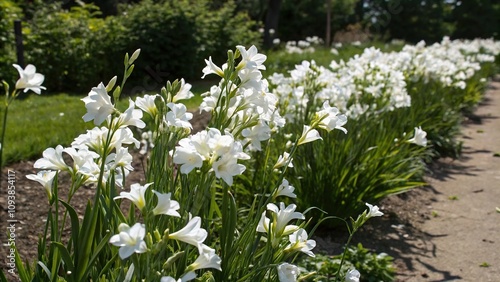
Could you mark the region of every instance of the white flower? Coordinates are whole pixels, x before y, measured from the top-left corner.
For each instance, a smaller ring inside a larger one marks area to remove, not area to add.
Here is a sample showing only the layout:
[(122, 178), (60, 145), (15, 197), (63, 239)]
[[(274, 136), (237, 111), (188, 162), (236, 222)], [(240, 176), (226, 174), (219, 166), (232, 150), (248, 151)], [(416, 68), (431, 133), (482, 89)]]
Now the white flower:
[(271, 220), (267, 217), (266, 216), (266, 211), (264, 211), (261, 216), (261, 218), (259, 221), (259, 223), (256, 229), (257, 232), (268, 233), (269, 233), (270, 221)]
[(278, 157), (278, 161), (276, 163), (273, 168), (276, 169), (285, 166), (287, 163), (288, 161), (288, 167), (292, 168), (293, 166), (293, 162), (292, 164), (293, 158), (290, 158), (290, 154), (286, 152), (283, 153), (283, 154)]
[(34, 174), (27, 175), (26, 177), (31, 180), (39, 182), (45, 189), (49, 200), (52, 199), (52, 185), (54, 178), (56, 174), (56, 171), (51, 171), (41, 170), (43, 171), (39, 171), (36, 175)]
[(285, 179), (284, 178), (282, 182), (275, 193), (274, 198), (278, 197), (279, 196), (284, 196), (292, 198), (296, 198), (297, 197), (296, 194), (293, 193), (295, 188), (293, 186), (289, 185), (289, 182)]
[(415, 130), (414, 137), (409, 140), (408, 141), (408, 142), (413, 143), (420, 146), (424, 146), (424, 148), (427, 144), (427, 140), (426, 137), (427, 133), (420, 128), (422, 127), (415, 127)]
[(179, 141), (179, 146), (177, 146), (175, 151), (173, 155), (173, 162), (176, 164), (181, 165), (180, 169), (181, 173), (186, 174), (190, 173), (194, 168), (200, 168), (203, 164), (203, 158), (201, 154), (199, 154), (195, 147), (192, 143), (190, 139), (184, 138)]
[(283, 263), (279, 265), (278, 264), (277, 270), (278, 268), (278, 273), (279, 281), (282, 282), (293, 282), (297, 281), (297, 279), (300, 273), (300, 269), (296, 266), (288, 263)]
[(323, 109), (316, 113), (321, 119), (321, 123), (320, 121), (319, 127), (324, 129), (328, 131), (328, 132), (334, 129), (338, 129), (347, 134), (347, 130), (342, 126), (346, 124), (348, 118), (344, 115), (338, 115), (339, 111), (336, 107), (332, 107), (325, 101), (323, 105)]
[(69, 168), (64, 161), (62, 154), (64, 149), (61, 145), (57, 145), (55, 149), (53, 148), (47, 148), (47, 149), (43, 151), (43, 158), (42, 158), (38, 160), (34, 163), (34, 168), (40, 169), (61, 170), (68, 170)]
[(319, 133), (316, 129), (312, 129), (310, 126), (306, 125), (304, 125), (302, 135), (299, 139), (298, 144), (299, 145), (301, 145), (310, 142), (320, 139), (322, 139)]
[(316, 244), (315, 240), (308, 240), (308, 235), (306, 231), (304, 229), (300, 228), (300, 229), (289, 235), (289, 239), (290, 243), (285, 249), (286, 250), (297, 250), (302, 252), (306, 254), (311, 257), (315, 257), (314, 253), (311, 251), (316, 245)]
[(171, 193), (168, 193), (164, 194), (153, 190), (153, 192), (157, 195), (158, 201), (157, 205), (153, 210), (153, 214), (157, 215), (159, 214), (163, 214), (172, 216), (176, 217), (180, 217), (180, 214), (176, 211), (181, 208), (180, 207), (179, 203), (177, 201), (171, 200)]
[(128, 151), (128, 147), (119, 147), (121, 148), (117, 148), (116, 153), (110, 153), (106, 159), (106, 163), (111, 165), (111, 168), (114, 169), (120, 167), (122, 167), (130, 171), (135, 170), (132, 166), (133, 157), (132, 156)]
[(360, 275), (359, 271), (355, 269), (352, 269), (348, 271), (345, 278), (345, 282), (359, 282), (360, 280)]
[(264, 62), (267, 58), (267, 56), (259, 53), (257, 49), (253, 44), (247, 51), (244, 46), (239, 45), (235, 47), (239, 50), (242, 57), (242, 60), (239, 64), (237, 68), (239, 69), (242, 68), (253, 69), (255, 68), (260, 70), (264, 70), (266, 69), (265, 65), (263, 65)]
[(190, 265), (189, 265), (187, 269), (191, 271), (207, 268), (213, 268), (218, 270), (221, 271), (221, 259), (216, 253), (215, 255), (215, 250), (205, 245), (202, 245), (200, 249), (200, 254), (196, 261)]
[(27, 65), (23, 71), (22, 67), (14, 63), (13, 65), (19, 73), (20, 77), (15, 85), (16, 89), (24, 89), (25, 94), (28, 90), (31, 90), (37, 94), (41, 94), (41, 90), (45, 90), (46, 88), (40, 85), (44, 82), (44, 75), (40, 74), (41, 73), (36, 73), (36, 67), (31, 64)]
[(272, 212), (272, 221), (266, 217), (266, 212), (263, 212), (261, 218), (257, 227), (256, 231), (259, 232), (267, 233), (272, 235), (272, 245), (275, 246), (280, 242), (282, 236), (291, 234), (299, 229), (297, 225), (288, 225), (289, 222), (294, 219), (305, 219), (304, 215), (299, 212), (295, 212), (296, 206), (294, 203), (286, 207), (284, 203), (281, 201), (279, 209), (275, 204), (271, 203), (267, 204), (267, 209)]
[(73, 162), (73, 170), (76, 172), (80, 172), (81, 168), (87, 166), (88, 161), (89, 162), (93, 163), (94, 162), (94, 158), (98, 158), (99, 156), (98, 154), (92, 151), (90, 151), (84, 146), (79, 146), (78, 150), (74, 147), (65, 148), (62, 152), (66, 153), (72, 158)]
[(379, 212), (379, 207), (375, 205), (375, 206), (368, 203), (366, 203), (366, 207), (367, 205), (369, 209), (366, 218), (368, 219), (372, 217), (376, 217), (384, 215), (383, 214), (380, 210)]
[(231, 155), (224, 155), (223, 157), (213, 163), (212, 166), (213, 169), (217, 178), (222, 178), (230, 187), (233, 183), (233, 176), (240, 175), (245, 171), (246, 167), (242, 164), (238, 164), (235, 156)]
[(190, 90), (192, 87), (192, 85), (188, 83), (185, 83), (184, 79), (182, 79), (180, 80), (181, 86), (179, 91), (172, 99), (172, 100), (174, 103), (180, 100), (187, 99), (194, 97), (194, 95)]
[(95, 125), (99, 125), (110, 115), (115, 111), (114, 105), (111, 103), (111, 99), (107, 92), (105, 87), (102, 81), (97, 87), (93, 87), (86, 98), (80, 99), (84, 102), (87, 109), (87, 113), (83, 116), (83, 120), (86, 122), (93, 120)]
[(250, 128), (246, 128), (242, 131), (242, 135), (247, 138), (248, 138), (251, 143), (253, 149), (260, 151), (261, 149), (261, 141), (263, 141), (268, 140), (271, 136), (271, 130), (269, 126), (265, 123), (263, 121), (259, 121), (256, 125)]
[(160, 282), (185, 282), (190, 281), (196, 278), (197, 276), (198, 275), (194, 272), (190, 271), (181, 277), (180, 279), (176, 280), (173, 278), (169, 276), (165, 276), (161, 278)]
[(273, 212), (273, 226), (275, 230), (275, 234), (282, 234), (283, 232), (288, 233), (287, 231), (291, 229), (286, 228), (289, 222), (294, 219), (305, 219), (304, 215), (299, 212), (295, 212), (296, 206), (295, 204), (291, 204), (285, 207), (285, 204), (281, 201), (279, 209), (275, 204), (271, 203), (267, 204), (267, 209)]
[(117, 196), (113, 199), (117, 199), (124, 198), (128, 199), (131, 201), (141, 210), (143, 209), (146, 203), (145, 200), (145, 192), (149, 186), (153, 184), (154, 183), (149, 183), (142, 186), (140, 184), (136, 183), (130, 186), (130, 192), (122, 192), (121, 191), (120, 196)]
[(169, 238), (184, 242), (193, 245), (197, 247), (201, 250), (203, 241), (206, 239), (208, 233), (205, 229), (201, 228), (201, 217), (196, 216), (189, 221), (185, 227), (178, 231), (173, 233), (169, 234)]
[(209, 57), (209, 60), (204, 59), (207, 65), (202, 71), (203, 72), (203, 76), (200, 78), (204, 79), (205, 76), (209, 74), (216, 74), (221, 77), (224, 77), (224, 73), (222, 69), (214, 64), (212, 61), (211, 57)]
[(113, 127), (116, 128), (128, 126), (134, 126), (138, 128), (143, 128), (145, 127), (145, 123), (141, 120), (143, 115), (142, 111), (137, 109), (135, 109), (135, 104), (130, 98), (129, 101), (129, 106), (125, 112), (120, 114), (118, 118), (117, 119), (113, 121), (115, 126)]
[(109, 242), (114, 245), (120, 247), (119, 251), (119, 255), (122, 260), (128, 257), (134, 253), (143, 253), (147, 251), (147, 246), (143, 239), (146, 232), (144, 224), (137, 223), (130, 227), (126, 223), (121, 223), (118, 228), (119, 234), (114, 235), (111, 237)]
[(137, 97), (135, 102), (136, 106), (153, 117), (158, 113), (158, 110), (155, 103), (155, 99), (158, 97), (162, 98), (161, 97), (161, 96), (157, 94), (153, 95), (145, 95), (142, 97)]
[(193, 116), (192, 113), (190, 113), (186, 112), (187, 109), (185, 105), (181, 103), (177, 104), (172, 103), (168, 103), (167, 105), (170, 110), (166, 115), (165, 119), (168, 126), (172, 126), (192, 129), (192, 125), (188, 121), (192, 119)]

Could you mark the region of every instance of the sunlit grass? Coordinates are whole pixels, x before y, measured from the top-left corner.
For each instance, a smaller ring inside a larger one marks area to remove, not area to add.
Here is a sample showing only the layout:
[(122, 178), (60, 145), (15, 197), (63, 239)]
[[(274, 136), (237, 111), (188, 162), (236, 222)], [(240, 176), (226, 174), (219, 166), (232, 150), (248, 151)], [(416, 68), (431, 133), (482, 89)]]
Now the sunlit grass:
[[(13, 101), (9, 108), (5, 140), (4, 145), (4, 164), (11, 163), (16, 161), (35, 158), (40, 155), (44, 149), (58, 145), (69, 145), (74, 138), (83, 132), (93, 124), (85, 124), (81, 117), (85, 114), (84, 102), (80, 101), (81, 97), (64, 94), (52, 95), (48, 96), (31, 94), (24, 99), (18, 99)], [(2, 107), (2, 117), (4, 110)]]

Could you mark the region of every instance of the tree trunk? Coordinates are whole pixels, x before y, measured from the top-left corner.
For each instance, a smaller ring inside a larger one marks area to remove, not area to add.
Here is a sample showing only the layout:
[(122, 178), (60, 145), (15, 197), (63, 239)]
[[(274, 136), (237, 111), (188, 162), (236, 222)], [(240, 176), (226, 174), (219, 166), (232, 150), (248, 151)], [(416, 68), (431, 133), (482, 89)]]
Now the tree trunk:
[(325, 42), (325, 46), (328, 48), (330, 46), (331, 40), (331, 10), (332, 0), (326, 0), (327, 2), (327, 11), (326, 16), (327, 14), (326, 23), (326, 31)]
[[(269, 0), (269, 4), (268, 7), (265, 21), (264, 38), (264, 48), (268, 48), (272, 47), (274, 38), (278, 27), (278, 25), (280, 10), (282, 0)], [(275, 32), (271, 32), (272, 29)]]

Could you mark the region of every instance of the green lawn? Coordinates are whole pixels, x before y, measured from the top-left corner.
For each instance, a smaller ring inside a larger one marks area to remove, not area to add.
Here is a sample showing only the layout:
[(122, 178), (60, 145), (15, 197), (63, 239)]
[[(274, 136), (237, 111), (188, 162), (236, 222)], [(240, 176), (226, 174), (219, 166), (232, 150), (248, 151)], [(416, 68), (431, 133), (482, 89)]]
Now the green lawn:
[[(85, 114), (84, 102), (80, 101), (81, 97), (64, 94), (52, 95), (38, 95), (30, 93), (25, 99), (18, 99), (13, 101), (9, 108), (6, 133), (4, 145), (4, 164), (26, 159), (31, 159), (40, 156), (42, 151), (48, 147), (59, 145), (69, 145), (74, 138), (92, 126), (92, 124), (85, 124), (81, 117)], [(5, 111), (2, 107), (2, 116)]]

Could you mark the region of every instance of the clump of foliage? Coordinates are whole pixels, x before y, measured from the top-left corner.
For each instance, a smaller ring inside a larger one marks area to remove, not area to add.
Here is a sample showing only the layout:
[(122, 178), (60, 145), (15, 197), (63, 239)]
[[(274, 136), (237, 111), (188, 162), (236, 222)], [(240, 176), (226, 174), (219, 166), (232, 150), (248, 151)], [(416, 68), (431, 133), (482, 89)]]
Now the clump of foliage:
[[(395, 269), (392, 264), (393, 258), (385, 253), (376, 254), (363, 247), (361, 243), (356, 246), (348, 247), (346, 253), (341, 271), (343, 277), (347, 271), (354, 268), (360, 272), (361, 276), (360, 281), (371, 282), (386, 281), (384, 282), (394, 281)], [(309, 257), (300, 261), (299, 266), (311, 271), (316, 270), (316, 277), (304, 281), (336, 281), (335, 274), (339, 271), (339, 267), (342, 259), (342, 255), (332, 255), (316, 254), (314, 258)]]
[(19, 19), (22, 12), (20, 8), (12, 1), (7, 0), (0, 2), (0, 80), (10, 81), (15, 78), (15, 71), (11, 68), (12, 64), (16, 62), (15, 44), (14, 33), (14, 20)]
[(237, 11), (234, 2), (230, 1), (214, 8), (210, 1), (167, 1), (155, 2), (147, 0), (134, 4), (120, 6), (120, 14), (104, 17), (98, 7), (93, 4), (85, 4), (64, 9), (60, 3), (38, 4), (24, 30), (27, 61), (39, 66), (40, 71), (47, 77), (47, 88), (51, 91), (71, 91), (80, 92), (115, 74), (111, 72), (119, 68), (122, 54), (131, 50), (142, 48), (143, 59), (136, 67), (136, 75), (130, 80), (136, 87), (124, 91), (134, 93), (158, 90), (169, 80), (181, 77), (188, 79), (198, 79), (202, 68), (203, 59), (212, 55), (215, 61), (224, 58), (226, 50), (237, 44), (258, 44), (260, 39), (256, 22), (251, 20), (245, 12)]

